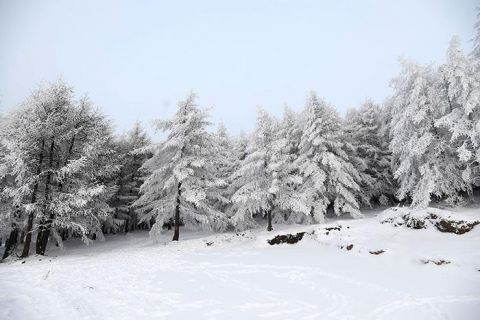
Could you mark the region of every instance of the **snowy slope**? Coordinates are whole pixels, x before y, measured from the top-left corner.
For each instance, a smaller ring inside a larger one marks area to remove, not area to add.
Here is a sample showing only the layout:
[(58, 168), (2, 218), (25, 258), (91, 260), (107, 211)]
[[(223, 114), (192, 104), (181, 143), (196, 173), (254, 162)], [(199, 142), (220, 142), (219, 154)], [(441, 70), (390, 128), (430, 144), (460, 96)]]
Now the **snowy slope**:
[[(415, 230), (380, 223), (380, 218), (373, 213), (360, 220), (340, 220), (313, 226), (279, 226), (271, 233), (260, 230), (239, 234), (231, 233), (212, 235), (197, 233), (183, 233), (179, 243), (169, 242), (171, 235), (166, 235), (164, 241), (154, 243), (142, 232), (113, 236), (87, 247), (70, 241), (65, 252), (52, 248), (49, 257), (32, 257), (25, 262), (15, 261), (0, 265), (0, 319), (285, 319), (477, 319), (480, 312), (480, 226), (463, 235), (442, 233), (434, 229)], [(302, 231), (309, 231), (298, 244), (269, 245), (266, 241), (277, 234), (294, 233)], [(436, 265), (433, 261), (447, 260), (450, 264)], [(480, 215), (475, 210), (461, 214)], [(324, 230), (341, 225), (341, 230)], [(377, 255), (369, 253), (381, 250), (386, 252)]]

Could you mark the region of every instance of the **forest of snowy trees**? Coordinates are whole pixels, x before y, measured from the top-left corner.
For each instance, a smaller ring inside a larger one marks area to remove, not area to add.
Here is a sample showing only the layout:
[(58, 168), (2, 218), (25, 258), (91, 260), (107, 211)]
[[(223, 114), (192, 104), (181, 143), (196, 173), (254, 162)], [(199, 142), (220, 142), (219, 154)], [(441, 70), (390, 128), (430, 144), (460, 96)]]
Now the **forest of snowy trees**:
[(463, 52), (458, 38), (452, 38), (443, 64), (422, 64), (402, 60), (400, 73), (391, 82), (393, 94), (381, 104), (368, 100), (342, 118), (332, 106), (314, 92), (309, 93), (302, 111), (286, 108), (280, 120), (259, 107), (254, 132), (231, 137), (222, 124), (213, 130), (207, 109), (200, 108), (193, 92), (180, 102), (174, 118), (155, 122), (156, 129), (165, 132), (165, 140), (153, 144), (138, 123), (125, 135), (115, 137), (111, 124), (87, 97), (77, 97), (72, 87), (60, 81), (39, 88), (19, 106), (0, 116), (0, 236), (3, 259), (11, 255), (45, 254), (49, 242), (61, 246), (64, 240), (74, 237), (81, 238), (85, 243), (102, 238), (105, 233), (124, 233), (139, 229), (148, 229), (153, 237), (162, 232), (173, 232), (173, 240), (180, 240), (180, 227), (205, 229), (214, 231), (243, 230), (265, 224), (268, 231), (277, 223), (320, 223), (330, 214), (362, 217), (361, 208), (402, 204), (425, 208), (433, 201), (446, 201), (454, 206), (469, 201), (475, 189), (480, 188), (480, 24), (477, 35), (472, 53)]

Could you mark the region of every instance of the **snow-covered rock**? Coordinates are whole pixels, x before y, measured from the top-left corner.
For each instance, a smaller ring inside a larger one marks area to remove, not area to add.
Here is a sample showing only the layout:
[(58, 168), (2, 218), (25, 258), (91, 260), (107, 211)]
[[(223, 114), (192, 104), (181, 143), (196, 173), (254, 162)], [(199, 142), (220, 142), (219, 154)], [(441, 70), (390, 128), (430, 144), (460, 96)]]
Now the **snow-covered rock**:
[(416, 229), (424, 229), (433, 226), (440, 231), (458, 234), (463, 234), (473, 229), (476, 225), (480, 224), (480, 208), (478, 214), (454, 212), (437, 208), (415, 209), (404, 207), (394, 207), (386, 210), (380, 215), (381, 223), (390, 223), (396, 226), (400, 226), (404, 225), (409, 228)]

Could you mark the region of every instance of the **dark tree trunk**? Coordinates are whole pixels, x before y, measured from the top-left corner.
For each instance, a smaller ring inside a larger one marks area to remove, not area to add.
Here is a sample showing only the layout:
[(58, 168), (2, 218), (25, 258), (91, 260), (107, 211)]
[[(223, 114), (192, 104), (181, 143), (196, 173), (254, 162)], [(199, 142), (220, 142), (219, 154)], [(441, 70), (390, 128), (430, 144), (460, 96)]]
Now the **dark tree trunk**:
[(39, 240), (37, 237), (37, 254), (44, 255), (45, 253), (49, 238), (51, 232), (52, 224), (54, 218), (54, 214), (52, 213), (51, 213), (47, 222), (42, 236)]
[(180, 205), (181, 187), (181, 183), (179, 183), (177, 189), (178, 191), (177, 200), (175, 212), (174, 225), (174, 235), (172, 241), (177, 241), (179, 240), (179, 236), (180, 218)]
[(272, 217), (270, 208), (267, 212), (267, 218), (268, 222), (267, 231), (271, 231), (273, 230), (272, 223)]
[(5, 244), (5, 250), (2, 257), (2, 260), (7, 258), (13, 251), (16, 247), (18, 242), (19, 229), (17, 225), (16, 224), (12, 224), (12, 229), (8, 238)]
[(42, 240), (44, 236), (46, 222), (46, 218), (44, 217), (43, 216), (39, 224), (37, 236), (36, 243), (36, 254), (39, 254), (40, 250), (40, 245)]
[(124, 227), (124, 233), (127, 234), (129, 230), (130, 221), (131, 219), (131, 214), (130, 216), (131, 211), (129, 207), (128, 212), (129, 212), (128, 215), (129, 216), (126, 220), (125, 218)]
[(49, 152), (49, 170), (46, 177), (45, 186), (45, 193), (44, 198), (45, 202), (43, 208), (43, 215), (42, 222), (39, 228), (39, 231), (37, 236), (36, 245), (36, 253), (44, 256), (46, 245), (50, 232), (51, 225), (52, 219), (52, 213), (46, 221), (47, 211), (47, 206), (50, 199), (50, 194), (51, 178), (52, 174), (51, 171), (53, 168), (53, 154), (55, 146), (55, 141), (52, 139)]
[(62, 241), (63, 241), (67, 240), (68, 236), (68, 231), (65, 229), (63, 229), (61, 233), (61, 235)]
[(138, 221), (136, 213), (134, 213), (132, 208), (128, 209), (133, 211), (132, 215), (132, 219), (130, 225), (130, 231), (135, 231), (137, 227), (138, 228), (139, 228), (138, 223)]
[[(34, 211), (29, 213), (25, 233), (26, 233), (24, 246), (21, 257), (23, 258), (28, 257), (29, 253), (32, 236), (33, 223), (34, 217)], [(38, 167), (36, 172), (37, 176), (41, 173), (41, 169), (44, 155), (44, 148), (45, 142), (43, 139), (41, 143), (41, 148), (39, 156), (39, 160)], [(33, 189), (31, 201), (32, 205), (36, 202), (36, 198), (38, 190), (38, 177), (34, 184)]]
[[(271, 231), (273, 230), (272, 223), (272, 218), (271, 213), (272, 209), (272, 202), (273, 201), (269, 200), (269, 207), (270, 207), (267, 211), (267, 219), (268, 223), (267, 227), (267, 231)], [(265, 171), (267, 167), (267, 163), (265, 160), (264, 162), (264, 167)], [(266, 170), (265, 173), (266, 175)]]

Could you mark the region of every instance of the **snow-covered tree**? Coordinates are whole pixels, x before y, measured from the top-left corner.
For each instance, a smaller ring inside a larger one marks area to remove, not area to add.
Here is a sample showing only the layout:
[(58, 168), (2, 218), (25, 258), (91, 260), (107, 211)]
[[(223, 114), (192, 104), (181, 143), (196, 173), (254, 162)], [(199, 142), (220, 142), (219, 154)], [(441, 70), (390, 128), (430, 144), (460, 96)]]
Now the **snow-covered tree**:
[(273, 230), (272, 220), (283, 221), (288, 220), (291, 215), (294, 222), (297, 213), (308, 214), (309, 208), (305, 206), (304, 195), (297, 190), (302, 182), (294, 162), (297, 157), (298, 146), (301, 133), (298, 121), (298, 116), (291, 110), (287, 108), (283, 120), (279, 123), (264, 110), (259, 108), (258, 112), (256, 128), (246, 156), (237, 172), (235, 182), (240, 186), (232, 198), (236, 210), (231, 220), (236, 229), (242, 230), (255, 225), (254, 216), (267, 217), (267, 231)]
[(423, 66), (415, 63), (403, 62), (402, 67), (402, 72), (393, 82), (394, 95), (392, 99), (392, 126), (391, 131), (392, 139), (390, 146), (393, 156), (394, 175), (400, 185), (397, 194), (399, 199), (410, 199), (413, 206), (424, 207), (428, 205), (432, 196), (456, 199), (460, 191), (467, 191), (468, 186), (461, 177), (461, 173), (456, 165), (455, 152), (449, 145), (445, 138), (445, 133), (434, 124), (445, 114), (445, 106), (438, 75), (435, 68), (430, 65)]
[(246, 157), (248, 153), (249, 140), (249, 136), (243, 131), (241, 131), (240, 135), (235, 139), (234, 140), (234, 150), (235, 158), (239, 161), (243, 161)]
[(272, 148), (272, 156), (268, 165), (269, 174), (272, 175), (272, 181), (270, 191), (274, 196), (273, 199), (274, 210), (276, 211), (274, 218), (282, 223), (284, 221), (297, 223), (302, 222), (310, 222), (309, 217), (310, 208), (306, 204), (306, 200), (303, 193), (298, 192), (303, 182), (299, 169), (295, 164), (299, 154), (299, 146), (302, 133), (302, 128), (303, 120), (301, 114), (298, 114), (288, 107), (285, 107), (282, 121), (278, 124), (278, 128)]
[[(54, 181), (51, 187), (51, 197), (48, 207), (49, 217), (43, 216), (46, 222), (40, 223), (40, 230), (37, 239), (37, 253), (44, 254), (50, 232), (59, 244), (67, 234), (80, 235), (84, 241), (88, 243), (88, 235), (102, 238), (101, 226), (112, 217), (113, 211), (108, 202), (115, 190), (112, 180), (118, 171), (118, 165), (115, 157), (113, 136), (110, 122), (100, 113), (92, 107), (88, 98), (84, 98), (73, 108), (69, 130), (63, 136), (63, 141), (58, 139), (58, 146), (56, 154), (57, 168), (53, 173)], [(44, 231), (42, 236), (42, 223)], [(43, 243), (39, 242), (39, 238)]]
[(197, 107), (195, 94), (191, 93), (184, 101), (179, 103), (177, 112), (172, 120), (157, 121), (157, 129), (168, 132), (168, 137), (156, 149), (153, 156), (144, 163), (143, 168), (152, 173), (146, 179), (140, 190), (141, 196), (135, 203), (142, 213), (141, 222), (155, 217), (155, 222), (151, 231), (152, 236), (158, 235), (162, 230), (164, 223), (174, 222), (174, 241), (179, 239), (179, 228), (182, 223), (188, 228), (194, 228), (200, 226), (209, 229), (221, 230), (226, 228), (226, 220), (225, 215), (214, 207), (214, 202), (219, 196), (219, 187), (222, 183), (215, 175), (215, 167), (214, 140), (211, 134), (207, 132), (207, 128), (210, 124), (207, 112)]
[(272, 176), (268, 166), (271, 160), (273, 149), (273, 143), (275, 139), (276, 121), (264, 110), (258, 107), (256, 127), (245, 158), (242, 162), (240, 168), (236, 171), (234, 179), (238, 187), (232, 198), (234, 205), (234, 214), (230, 219), (232, 224), (237, 230), (241, 230), (256, 226), (254, 216), (259, 215), (267, 218), (267, 230), (272, 231), (272, 212), (273, 208), (274, 194), (271, 189), (272, 183)]
[[(238, 136), (232, 138), (232, 145), (231, 172), (230, 176), (226, 179), (229, 197), (230, 202), (225, 212), (230, 221), (229, 226), (235, 227), (231, 220), (242, 208), (242, 203), (232, 201), (232, 197), (241, 186), (242, 188), (242, 183), (244, 183), (243, 177), (237, 174), (241, 167), (243, 162), (246, 158), (248, 154), (249, 148), (251, 141), (251, 137), (246, 135), (243, 130)], [(250, 219), (245, 221), (248, 223), (243, 228), (238, 226), (236, 227), (238, 230), (247, 228), (247, 226), (252, 227), (256, 226), (256, 223)]]
[(214, 142), (216, 159), (215, 164), (215, 174), (218, 179), (223, 182), (219, 187), (218, 197), (215, 201), (215, 206), (220, 212), (226, 213), (230, 207), (232, 191), (230, 180), (235, 169), (235, 165), (237, 160), (237, 156), (234, 151), (234, 143), (228, 133), (222, 121), (218, 126), (217, 131), (214, 135)]
[(6, 152), (0, 171), (4, 175), (13, 176), (16, 182), (2, 191), (2, 196), (9, 199), (17, 209), (16, 213), (25, 219), (25, 238), (22, 257), (28, 256), (33, 233), (37, 232), (36, 251), (40, 254), (44, 254), (51, 231), (57, 237), (57, 227), (68, 228), (80, 233), (85, 237), (87, 230), (81, 220), (87, 218), (96, 220), (99, 216), (108, 215), (105, 201), (99, 200), (104, 193), (104, 189), (101, 180), (106, 173), (111, 171), (114, 167), (109, 165), (109, 150), (104, 142), (109, 140), (110, 125), (101, 114), (92, 109), (86, 97), (78, 102), (73, 100), (73, 90), (61, 80), (36, 90), (20, 107), (12, 111), (5, 126), (1, 130), (2, 145)]
[(335, 214), (349, 213), (353, 218), (362, 216), (359, 210), (359, 206), (355, 196), (359, 191), (359, 186), (356, 182), (360, 180), (359, 174), (348, 157), (344, 149), (345, 145), (342, 141), (342, 130), (339, 118), (335, 110), (328, 106), (323, 100), (319, 100), (313, 91), (308, 99), (304, 113), (305, 121), (303, 134), (300, 141), (298, 158), (295, 162), (298, 167), (303, 178), (303, 183), (300, 190), (307, 200), (306, 206), (310, 209), (309, 213), (316, 222), (322, 221), (329, 205), (333, 204)]
[(267, 217), (267, 231), (273, 230), (272, 221), (282, 222), (286, 221), (301, 222), (303, 216), (308, 215), (309, 209), (306, 205), (302, 193), (297, 191), (302, 182), (299, 171), (294, 162), (297, 157), (298, 147), (301, 131), (298, 121), (299, 116), (287, 107), (285, 111), (283, 120), (279, 122), (262, 109), (258, 109), (256, 128), (244, 159), (235, 173), (234, 183), (239, 187), (232, 197), (234, 212), (231, 218), (232, 223), (237, 230), (242, 230), (256, 225), (254, 217)]
[(385, 112), (377, 105), (370, 100), (366, 100), (359, 109), (352, 110), (347, 113), (345, 128), (346, 138), (351, 143), (348, 153), (351, 160), (355, 162), (355, 166), (360, 173), (361, 178), (360, 187), (360, 199), (365, 206), (372, 202), (384, 205), (390, 202), (394, 194), (393, 177), (391, 170), (391, 157), (382, 127), (382, 112)]
[(148, 159), (150, 155), (147, 149), (150, 144), (150, 141), (145, 132), (137, 121), (131, 130), (125, 135), (121, 137), (117, 143), (117, 154), (119, 159), (119, 163), (121, 167), (115, 180), (117, 190), (110, 202), (115, 211), (114, 219), (119, 223), (125, 232), (132, 231), (138, 227), (138, 213), (132, 205), (139, 197), (140, 186), (144, 182), (146, 173), (141, 170), (143, 163)]
[[(48, 158), (50, 153), (54, 151), (55, 144), (53, 138), (56, 134), (65, 130), (66, 125), (61, 116), (69, 113), (72, 90), (63, 83), (59, 82), (46, 88), (42, 88), (36, 91), (18, 108), (11, 112), (8, 118), (8, 122), (2, 127), (2, 143), (7, 153), (2, 164), (4, 173), (15, 177), (15, 184), (3, 190), (3, 197), (10, 197), (12, 201), (26, 217), (25, 238), (22, 257), (28, 256), (30, 247), (35, 219), (46, 211), (46, 200), (48, 200), (50, 183), (54, 162), (53, 157)], [(43, 192), (44, 196), (39, 198), (39, 192)]]
[(460, 42), (458, 37), (454, 37), (451, 41), (447, 54), (447, 62), (440, 68), (442, 96), (444, 101), (446, 112), (441, 118), (436, 121), (436, 126), (440, 128), (447, 128), (450, 133), (448, 142), (457, 151), (463, 178), (468, 184), (473, 185), (480, 186), (480, 76), (477, 70), (473, 58), (464, 55), (460, 47)]
[(480, 64), (480, 7), (478, 7), (477, 10), (477, 20), (474, 26), (475, 31), (475, 35), (473, 41), (473, 50), (471, 54), (472, 54), (473, 58), (477, 60)]

